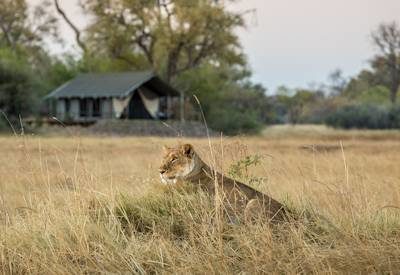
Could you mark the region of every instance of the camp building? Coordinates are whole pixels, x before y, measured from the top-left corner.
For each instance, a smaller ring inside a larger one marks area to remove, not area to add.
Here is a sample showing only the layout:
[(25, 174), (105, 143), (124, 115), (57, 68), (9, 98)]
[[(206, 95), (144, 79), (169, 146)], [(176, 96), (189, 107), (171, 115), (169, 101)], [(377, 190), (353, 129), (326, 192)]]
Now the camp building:
[(46, 102), (48, 102), (50, 115), (55, 116), (59, 121), (78, 122), (82, 122), (95, 121), (99, 119), (167, 119), (172, 115), (170, 105), (173, 98), (179, 95), (179, 92), (163, 81), (151, 71), (141, 71), (139, 72), (105, 73), (89, 73), (80, 75), (59, 87), (45, 97)]

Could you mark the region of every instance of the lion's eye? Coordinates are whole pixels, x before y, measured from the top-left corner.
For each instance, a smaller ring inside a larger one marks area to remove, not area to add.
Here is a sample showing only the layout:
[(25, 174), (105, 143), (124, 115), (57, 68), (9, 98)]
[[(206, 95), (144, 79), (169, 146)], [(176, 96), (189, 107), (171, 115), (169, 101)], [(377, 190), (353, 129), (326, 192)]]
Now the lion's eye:
[(177, 158), (173, 158), (171, 161), (171, 163), (173, 163), (177, 161)]

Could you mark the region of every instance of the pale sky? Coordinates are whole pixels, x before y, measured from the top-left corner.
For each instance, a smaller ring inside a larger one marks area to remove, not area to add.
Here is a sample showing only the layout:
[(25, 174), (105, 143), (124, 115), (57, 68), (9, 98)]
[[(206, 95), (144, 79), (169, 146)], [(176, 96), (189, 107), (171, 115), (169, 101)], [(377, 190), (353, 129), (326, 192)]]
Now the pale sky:
[[(307, 87), (313, 83), (325, 82), (329, 73), (338, 68), (342, 69), (344, 75), (349, 76), (356, 74), (361, 68), (368, 66), (367, 60), (374, 54), (374, 49), (371, 45), (369, 37), (371, 31), (381, 22), (396, 21), (400, 24), (400, 0), (241, 0), (234, 4), (231, 9), (243, 11), (250, 9), (256, 9), (256, 16), (250, 13), (246, 15), (249, 27), (245, 30), (239, 30), (238, 33), (253, 72), (253, 80), (262, 83), (270, 93), (274, 92), (277, 86), (284, 84), (292, 88), (301, 87)], [(87, 21), (77, 4), (79, 0), (60, 0), (61, 5), (76, 24), (83, 29)], [(62, 21), (61, 32), (67, 43), (65, 50), (71, 49), (74, 44), (74, 35)], [(52, 47), (55, 51), (60, 52), (61, 47)], [(39, 0), (27, 0), (35, 3)]]

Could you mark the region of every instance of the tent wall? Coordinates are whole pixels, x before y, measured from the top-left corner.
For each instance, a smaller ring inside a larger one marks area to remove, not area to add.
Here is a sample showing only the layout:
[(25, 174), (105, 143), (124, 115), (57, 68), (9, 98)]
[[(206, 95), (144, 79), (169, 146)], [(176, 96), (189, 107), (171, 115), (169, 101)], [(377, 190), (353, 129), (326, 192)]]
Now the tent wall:
[(66, 107), (65, 100), (61, 99), (59, 99), (57, 100), (56, 109), (56, 117), (60, 120), (65, 120), (66, 116)]
[(71, 122), (82, 122), (95, 121), (99, 119), (165, 119), (169, 117), (171, 113), (171, 98), (157, 94), (153, 87), (147, 85), (143, 85), (125, 97), (107, 97), (97, 98), (93, 97), (73, 98), (60, 98), (54, 99), (55, 114), (59, 120)]
[(149, 114), (150, 114), (152, 118), (158, 118), (158, 116), (160, 109), (160, 96), (158, 95), (154, 92), (146, 87), (143, 86), (138, 89), (137, 89), (136, 93), (138, 93), (141, 99), (141, 100)]
[(55, 115), (58, 119), (62, 121), (71, 120), (75, 120), (79, 119), (79, 99), (70, 99), (58, 98), (60, 99), (56, 99), (56, 110)]
[(71, 99), (70, 101), (70, 105), (69, 118), (72, 119), (77, 120), (79, 117), (79, 99)]
[(129, 103), (131, 99), (132, 95), (129, 95), (129, 96), (122, 98), (114, 98), (112, 99), (113, 117), (116, 118), (125, 118), (126, 116), (127, 111)]
[(110, 98), (105, 98), (101, 100), (101, 104), (100, 109), (102, 119), (103, 118), (109, 119), (110, 118), (114, 118), (112, 104), (112, 99)]

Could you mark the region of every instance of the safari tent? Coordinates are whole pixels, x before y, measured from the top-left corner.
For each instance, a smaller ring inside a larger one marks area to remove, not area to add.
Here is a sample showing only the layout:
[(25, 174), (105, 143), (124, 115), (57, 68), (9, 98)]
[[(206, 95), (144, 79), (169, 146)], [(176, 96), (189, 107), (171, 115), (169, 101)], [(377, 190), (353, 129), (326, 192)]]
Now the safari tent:
[(172, 98), (179, 95), (177, 91), (162, 80), (151, 71), (143, 71), (139, 72), (105, 73), (94, 73), (82, 74), (59, 87), (45, 97), (46, 102), (48, 102), (50, 115), (55, 116), (59, 121), (78, 122), (82, 122), (95, 121), (101, 119), (164, 119), (168, 118), (172, 115), (170, 106)]

